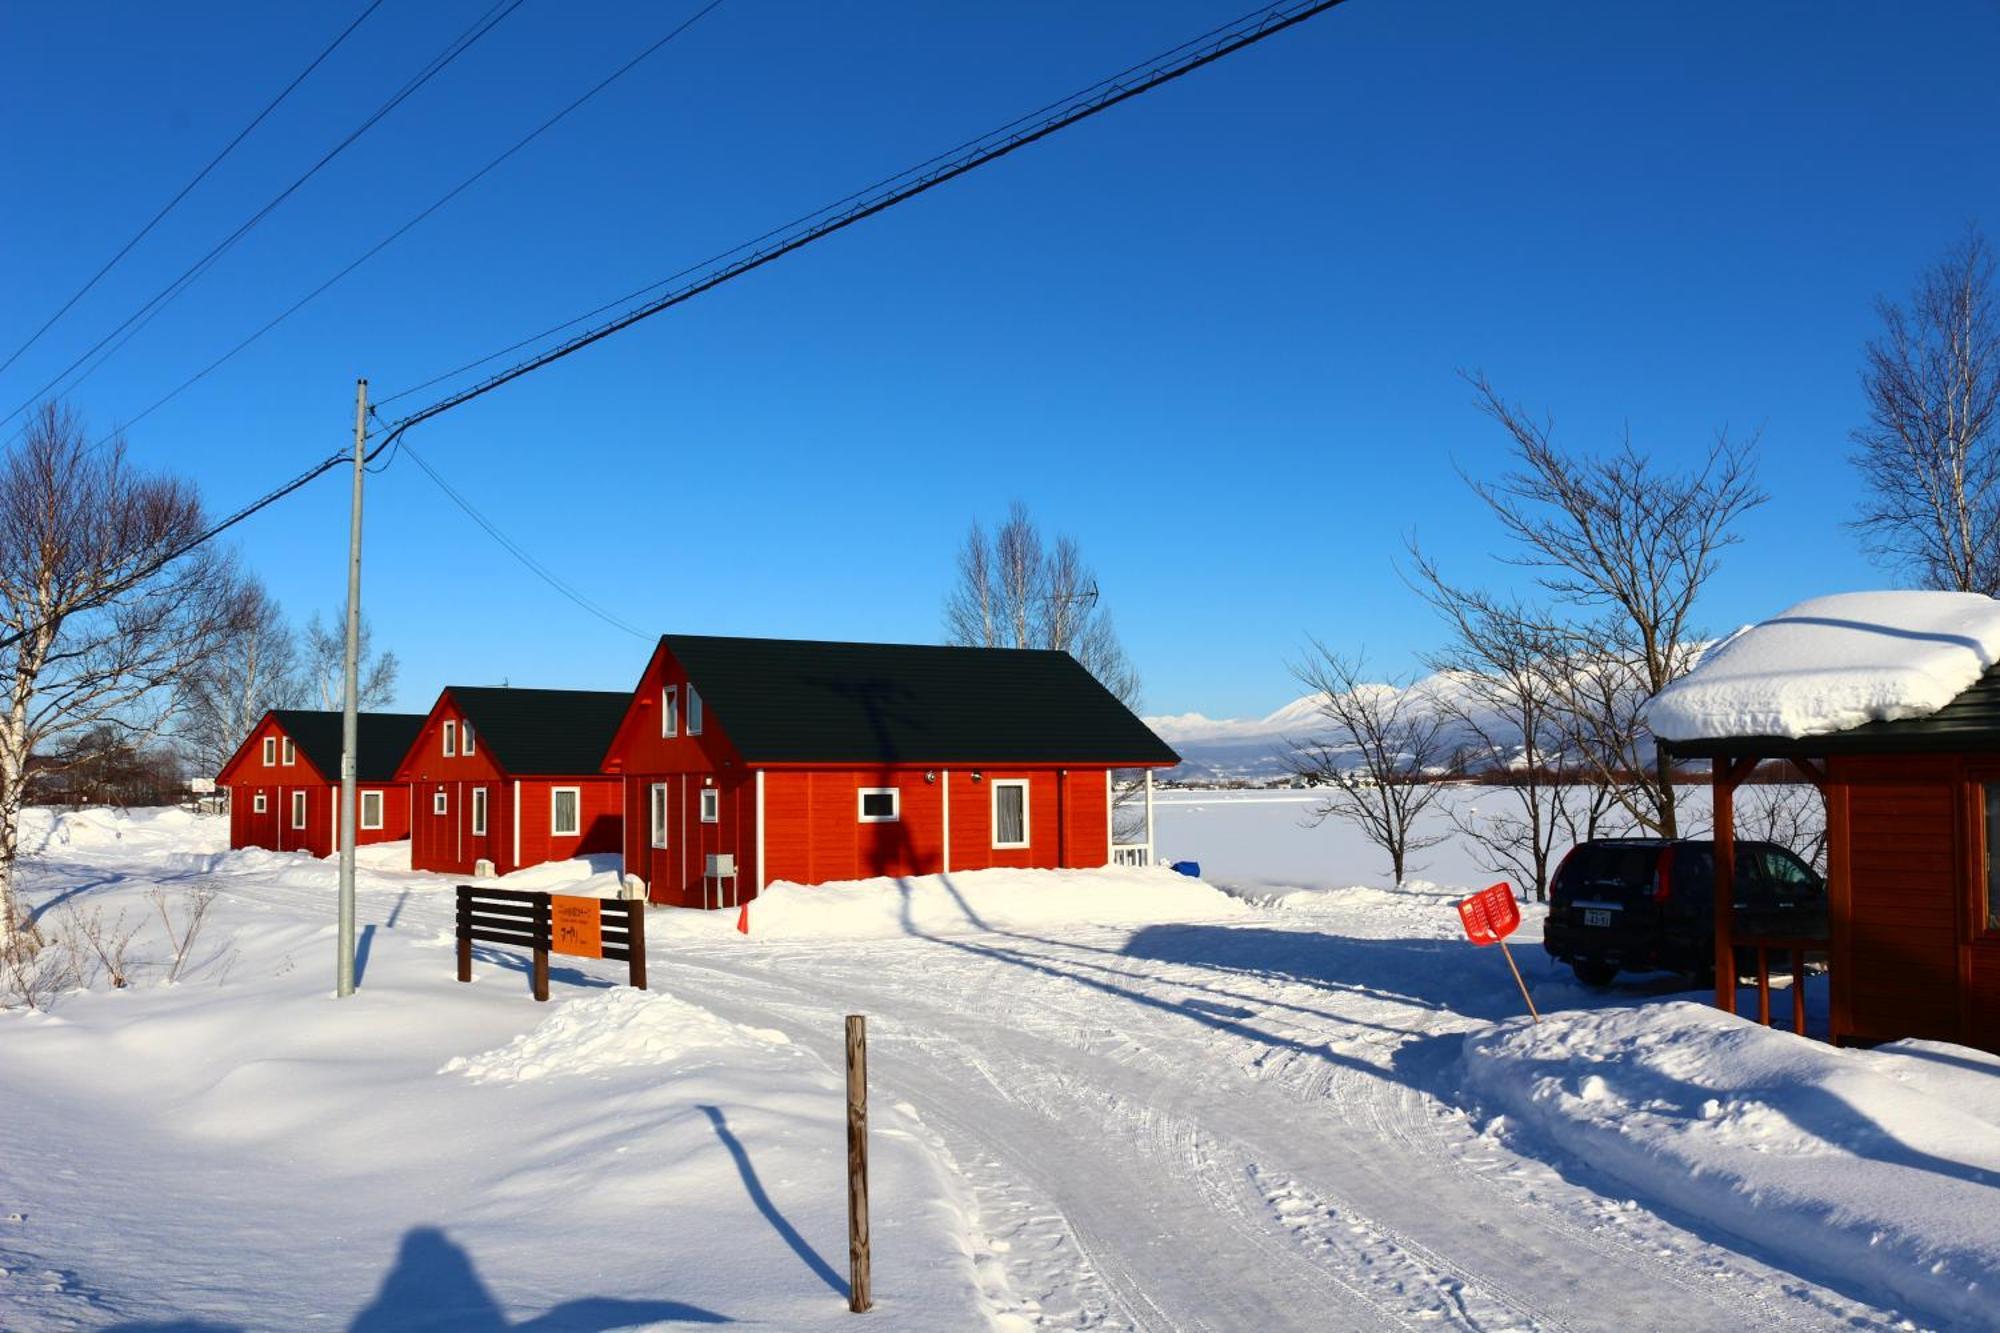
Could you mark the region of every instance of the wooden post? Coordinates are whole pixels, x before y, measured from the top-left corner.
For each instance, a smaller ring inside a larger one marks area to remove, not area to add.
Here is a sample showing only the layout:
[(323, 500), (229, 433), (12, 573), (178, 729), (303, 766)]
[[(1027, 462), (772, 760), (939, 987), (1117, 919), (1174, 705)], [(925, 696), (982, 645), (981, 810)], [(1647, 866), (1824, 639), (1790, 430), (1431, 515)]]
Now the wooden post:
[(645, 903), (641, 900), (626, 900), (628, 916), (628, 935), (630, 951), (630, 985), (641, 990), (647, 989), (647, 967), (644, 925), (645, 915)]
[(552, 934), (552, 912), (548, 893), (537, 894), (534, 904), (533, 994), (536, 1000), (546, 1002), (549, 998), (549, 952)]
[(858, 1313), (871, 1310), (872, 1300), (868, 1200), (865, 1016), (848, 1014), (845, 1021), (846, 1049), (849, 1234), (850, 1254), (850, 1311)]
[(469, 983), (471, 979), (472, 944), (468, 927), (460, 925), (457, 941), (457, 980), (463, 983)]
[(1770, 980), (1768, 947), (1760, 943), (1756, 949), (1758, 976), (1758, 1018), (1759, 1024), (1768, 1028), (1771, 1024), (1770, 1001)]
[(1748, 762), (1753, 768), (1755, 760), (1737, 761), (1719, 757), (1712, 761), (1713, 798), (1715, 999), (1717, 1007), (1734, 1015), (1736, 978), (1733, 945), (1733, 881), (1735, 844), (1733, 800), (1739, 763)]

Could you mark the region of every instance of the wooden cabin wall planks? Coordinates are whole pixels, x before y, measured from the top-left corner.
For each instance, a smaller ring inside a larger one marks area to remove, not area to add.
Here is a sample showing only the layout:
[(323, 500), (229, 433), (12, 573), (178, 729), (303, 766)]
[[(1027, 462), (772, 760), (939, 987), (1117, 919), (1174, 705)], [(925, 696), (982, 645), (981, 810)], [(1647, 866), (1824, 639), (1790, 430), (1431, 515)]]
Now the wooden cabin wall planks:
[[(476, 942), (525, 948), (532, 952), (533, 993), (538, 1002), (549, 999), (549, 956), (551, 952), (627, 961), (630, 985), (647, 989), (643, 902), (623, 899), (580, 899), (538, 892), (461, 885), (457, 887), (456, 916), (458, 981), (471, 982), (472, 947)], [(595, 903), (598, 911), (596, 948), (587, 948), (588, 932), (556, 932), (555, 920), (558, 904), (571, 913), (580, 904)]]

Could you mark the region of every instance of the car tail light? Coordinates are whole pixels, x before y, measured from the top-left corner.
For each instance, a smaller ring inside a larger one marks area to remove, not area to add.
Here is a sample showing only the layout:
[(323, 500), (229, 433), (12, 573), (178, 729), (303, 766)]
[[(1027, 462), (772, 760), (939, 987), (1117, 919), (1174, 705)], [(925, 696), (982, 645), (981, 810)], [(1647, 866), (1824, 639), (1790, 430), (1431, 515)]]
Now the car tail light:
[(1662, 850), (1657, 864), (1653, 897), (1656, 903), (1667, 903), (1671, 897), (1672, 882), (1671, 877), (1675, 851), (1675, 847), (1669, 846)]

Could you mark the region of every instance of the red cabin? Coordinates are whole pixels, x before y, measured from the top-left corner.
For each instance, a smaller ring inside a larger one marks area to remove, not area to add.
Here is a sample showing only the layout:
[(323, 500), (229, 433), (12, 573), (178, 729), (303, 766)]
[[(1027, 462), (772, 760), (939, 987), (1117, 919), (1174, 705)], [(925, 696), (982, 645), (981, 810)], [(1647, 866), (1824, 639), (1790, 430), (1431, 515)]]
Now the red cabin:
[(1112, 861), (1112, 769), (1172, 767), (1179, 757), (1069, 655), (1063, 652), (665, 635), (623, 714), (603, 769), (624, 778), (624, 868), (645, 882), (651, 902), (685, 906), (730, 906), (777, 880), (805, 883), (998, 867), (1098, 867)]
[[(301, 850), (320, 858), (338, 851), (338, 813), (342, 718), (340, 711), (285, 710), (268, 711), (218, 774), (217, 785), (230, 793), (231, 848), (257, 847), (282, 851)], [(410, 795), (394, 772), (424, 719), (421, 714), (371, 713), (358, 714), (356, 770), (358, 798), (356, 845), (402, 840), (410, 836)]]
[(396, 776), (412, 786), (412, 869), (463, 875), (506, 874), (526, 866), (595, 853), (616, 853), (621, 843), (620, 781), (602, 776), (598, 766), (630, 697), (624, 693), (454, 686), (445, 688), (403, 757)]

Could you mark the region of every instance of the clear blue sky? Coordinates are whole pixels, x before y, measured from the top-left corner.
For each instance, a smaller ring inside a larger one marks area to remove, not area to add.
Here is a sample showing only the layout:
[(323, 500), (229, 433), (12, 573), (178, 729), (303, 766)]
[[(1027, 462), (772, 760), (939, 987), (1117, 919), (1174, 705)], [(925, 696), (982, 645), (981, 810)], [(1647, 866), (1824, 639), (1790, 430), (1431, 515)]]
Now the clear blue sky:
[[(1569, 445), (1608, 446), (1623, 429), (1664, 458), (1693, 456), (1718, 428), (1763, 432), (1763, 479), (1772, 492), (1706, 603), (1708, 625), (1724, 629), (1815, 592), (1884, 584), (1843, 527), (1857, 499), (1845, 438), (1860, 411), (1854, 371), (1878, 293), (1899, 293), (1971, 219), (2000, 232), (2000, 3), (1354, 3), (806, 251), (420, 429), (411, 442), (543, 561), (646, 630), (932, 640), (961, 532), (1016, 498), (1082, 542), (1145, 679), (1148, 711), (1264, 712), (1297, 693), (1282, 664), (1309, 632), (1403, 670), (1439, 633), (1394, 569), (1412, 531), (1456, 570), (1504, 581), (1495, 530), (1454, 474), (1500, 467), (1503, 446), (1456, 374), (1482, 368), (1512, 397), (1550, 411)], [(189, 472), (224, 510), (343, 444), (357, 374), (387, 394), (676, 270), (1241, 13), (1246, 0), (1110, 5), (1019, 3), (826, 5), (729, 0), (687, 35), (214, 376), (131, 431), (135, 457)], [(362, 6), (13, 5), (0, 12), (0, 356), (38, 324)], [(532, 0), (306, 187), (73, 395), (101, 428), (129, 418), (697, 7)], [(405, 460), (370, 481), (365, 605), (403, 661), (402, 704), (422, 708), (447, 681), (626, 687), (647, 651), (527, 576)], [(5, 412), (302, 170), (488, 5), (488, 0), (392, 0), (0, 384)], [(299, 617), (341, 600), (347, 483), (336, 475), (239, 529), (241, 553)]]

